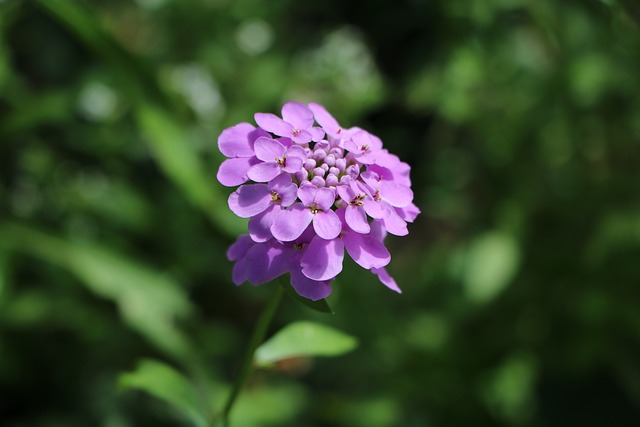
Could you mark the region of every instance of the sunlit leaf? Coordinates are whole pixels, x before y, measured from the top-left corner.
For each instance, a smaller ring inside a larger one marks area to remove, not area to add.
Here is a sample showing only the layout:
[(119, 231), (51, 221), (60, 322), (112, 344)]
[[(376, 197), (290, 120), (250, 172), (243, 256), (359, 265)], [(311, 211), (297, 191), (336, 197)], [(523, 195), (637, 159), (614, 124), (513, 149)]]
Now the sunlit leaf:
[(139, 362), (136, 370), (121, 375), (118, 382), (122, 387), (141, 390), (169, 404), (181, 414), (192, 422), (197, 427), (207, 427), (207, 415), (201, 404), (200, 399), (191, 383), (180, 372), (165, 364), (154, 360), (146, 359)]
[(338, 356), (353, 350), (357, 347), (357, 340), (353, 337), (335, 329), (315, 323), (302, 321), (290, 324), (277, 333), (258, 348), (255, 355), (255, 359), (258, 365), (265, 366), (277, 361), (293, 357), (312, 356)]

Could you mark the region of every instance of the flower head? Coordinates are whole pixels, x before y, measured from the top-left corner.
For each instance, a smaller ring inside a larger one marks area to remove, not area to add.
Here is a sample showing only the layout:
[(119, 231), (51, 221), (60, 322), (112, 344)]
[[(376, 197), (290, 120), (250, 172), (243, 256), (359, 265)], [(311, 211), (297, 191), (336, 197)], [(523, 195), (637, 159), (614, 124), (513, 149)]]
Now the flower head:
[(240, 236), (227, 252), (229, 260), (234, 261), (233, 280), (238, 286), (246, 281), (258, 286), (289, 272), (291, 285), (301, 296), (314, 300), (323, 299), (331, 293), (331, 283), (341, 271), (345, 251), (359, 265), (375, 274), (385, 286), (397, 292), (402, 292), (386, 269), (391, 257), (383, 242), (387, 233), (400, 236), (408, 234), (407, 222), (412, 222), (420, 212), (413, 200), (409, 175), (410, 167), (385, 149), (379, 138), (360, 128), (344, 129), (323, 106), (314, 103), (307, 105), (291, 101), (282, 107), (282, 118), (272, 114), (255, 113), (257, 128), (248, 123), (241, 123), (224, 130), (218, 139), (219, 150), (228, 158), (219, 167), (217, 178), (223, 185), (233, 187), (240, 185), (229, 197), (229, 207), (238, 216), (249, 219), (249, 234)]

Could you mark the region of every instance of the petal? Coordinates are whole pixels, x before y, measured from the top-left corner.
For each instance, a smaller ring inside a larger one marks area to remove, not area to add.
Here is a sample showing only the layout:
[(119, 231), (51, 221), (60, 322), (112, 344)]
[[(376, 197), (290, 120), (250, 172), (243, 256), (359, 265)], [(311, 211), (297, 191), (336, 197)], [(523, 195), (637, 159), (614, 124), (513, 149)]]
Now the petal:
[(385, 268), (372, 268), (371, 271), (372, 273), (376, 274), (381, 282), (390, 289), (396, 292), (401, 294), (402, 292), (398, 286), (396, 282), (388, 273)]
[(392, 206), (401, 208), (409, 205), (413, 199), (413, 193), (411, 189), (405, 186), (399, 185), (393, 182), (385, 181), (380, 182), (380, 195), (382, 199), (386, 201)]
[(272, 244), (268, 243), (255, 244), (247, 253), (245, 266), (247, 270), (247, 279), (253, 285), (260, 285), (271, 281), (287, 272), (289, 266), (291, 254), (282, 244)]
[(363, 201), (363, 206), (367, 214), (373, 218), (380, 219), (384, 217), (387, 213), (386, 207), (388, 207), (388, 203), (381, 201), (376, 201), (367, 195)]
[(217, 173), (217, 180), (223, 185), (233, 187), (240, 185), (248, 181), (248, 171), (258, 160), (254, 157), (250, 158), (234, 158), (223, 161), (220, 166)]
[(227, 257), (230, 261), (236, 261), (243, 257), (253, 244), (251, 238), (247, 235), (240, 235), (232, 245), (228, 249), (226, 253)]
[(288, 173), (294, 173), (299, 171), (302, 169), (303, 161), (303, 160), (297, 157), (290, 157), (285, 160), (285, 164), (282, 170)]
[(297, 145), (295, 145), (288, 148), (286, 154), (288, 158), (292, 157), (296, 157), (301, 159), (304, 162), (308, 157), (306, 151), (305, 153), (305, 149)]
[(290, 137), (292, 133), (293, 126), (280, 118), (272, 114), (268, 113), (257, 113), (253, 115), (256, 122), (262, 129), (266, 131), (271, 132), (279, 136), (283, 136)]
[(411, 203), (407, 206), (402, 208), (397, 208), (396, 211), (402, 219), (403, 219), (407, 222), (413, 222), (416, 218), (421, 212), (419, 208), (415, 204)]
[(344, 245), (347, 251), (353, 260), (365, 269), (378, 268), (386, 266), (390, 261), (390, 255), (383, 243), (375, 239), (370, 236), (352, 232), (346, 232), (343, 236)]
[(328, 297), (332, 291), (331, 283), (329, 280), (325, 281), (316, 281), (308, 278), (298, 269), (292, 269), (290, 273), (291, 284), (298, 294), (305, 298), (315, 301)]
[(305, 144), (311, 142), (312, 138), (311, 134), (305, 130), (301, 130), (296, 134), (291, 133), (290, 136), (293, 141), (298, 144)]
[(354, 191), (348, 186), (344, 185), (336, 186), (336, 190), (340, 198), (346, 202), (349, 203), (354, 199), (356, 195)]
[(248, 223), (248, 227), (250, 238), (252, 241), (260, 243), (268, 241), (273, 237), (270, 230), (275, 215), (281, 208), (277, 205), (273, 204), (261, 213), (251, 217)]
[(344, 245), (341, 239), (325, 240), (319, 237), (314, 237), (309, 245), (306, 249), (301, 259), (302, 273), (307, 277), (313, 280), (328, 280), (334, 278), (342, 271), (342, 267), (344, 255)]
[(235, 285), (238, 286), (244, 283), (247, 279), (247, 275), (246, 260), (245, 258), (240, 258), (234, 265), (232, 271), (232, 280)]
[(228, 128), (223, 131), (218, 138), (218, 149), (227, 157), (252, 157), (254, 154), (253, 145), (253, 141), (250, 137), (251, 133), (257, 128), (248, 123), (241, 123)]
[(345, 215), (345, 219), (349, 227), (354, 231), (362, 234), (366, 234), (370, 232), (370, 228), (365, 211), (362, 207), (358, 206), (353, 206), (351, 205), (346, 208)]
[(270, 138), (261, 137), (256, 140), (254, 147), (255, 153), (257, 158), (266, 162), (274, 161), (278, 158), (282, 159), (286, 151), (286, 147), (277, 141)]
[(250, 185), (244, 185), (239, 188), (229, 196), (228, 203), (231, 210), (239, 217), (246, 218), (253, 216), (262, 212), (268, 207), (271, 202), (271, 194), (266, 184), (254, 184)]
[(324, 137), (325, 136), (325, 132), (322, 128), (318, 127), (313, 127), (306, 130), (311, 134), (312, 141), (317, 142), (321, 141)]
[(292, 241), (296, 239), (302, 234), (313, 219), (313, 215), (310, 210), (300, 203), (296, 203), (289, 208), (280, 210), (274, 217), (271, 232), (276, 239), (285, 242)]
[(325, 187), (318, 189), (315, 195), (315, 201), (320, 209), (326, 211), (330, 210), (330, 209), (333, 204), (335, 200), (335, 191)]
[(311, 184), (306, 184), (301, 186), (298, 190), (297, 195), (305, 206), (311, 205), (314, 201), (317, 191), (318, 193), (318, 188)]
[(334, 211), (329, 210), (316, 213), (313, 219), (313, 227), (318, 236), (324, 239), (335, 239), (340, 233), (342, 226), (340, 220)]
[(310, 103), (308, 108), (312, 111), (316, 121), (323, 128), (326, 133), (330, 135), (335, 136), (342, 130), (339, 124), (336, 120), (322, 105), (314, 103)]
[(393, 208), (389, 207), (386, 215), (382, 219), (385, 229), (391, 234), (398, 236), (403, 236), (408, 234), (408, 229), (406, 223), (396, 212)]
[(247, 176), (252, 180), (256, 182), (268, 182), (276, 177), (280, 174), (281, 170), (279, 165), (275, 162), (263, 162), (252, 166), (247, 172)]
[(304, 104), (296, 102), (287, 102), (282, 108), (282, 116), (285, 121), (293, 125), (296, 129), (303, 130), (312, 127), (314, 120), (312, 111)]

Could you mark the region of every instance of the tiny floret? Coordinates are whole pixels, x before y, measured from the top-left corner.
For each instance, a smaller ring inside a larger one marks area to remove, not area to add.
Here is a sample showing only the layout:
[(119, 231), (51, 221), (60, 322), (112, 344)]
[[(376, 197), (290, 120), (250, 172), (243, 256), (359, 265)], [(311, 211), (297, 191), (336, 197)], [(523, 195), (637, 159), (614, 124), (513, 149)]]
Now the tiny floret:
[(218, 148), (228, 158), (220, 166), (217, 177), (221, 184), (231, 187), (240, 186), (229, 196), (228, 205), (238, 217), (249, 218), (248, 234), (240, 236), (227, 252), (229, 260), (235, 262), (232, 278), (236, 285), (248, 282), (254, 285), (261, 285), (289, 273), (291, 286), (302, 296), (315, 301), (331, 295), (333, 281), (341, 271), (345, 252), (359, 265), (375, 274), (384, 285), (396, 292), (402, 292), (385, 268), (392, 258), (383, 243), (387, 233), (399, 236), (408, 235), (407, 222), (412, 222), (421, 211), (414, 203), (409, 176), (410, 166), (385, 149), (380, 138), (360, 128), (343, 128), (322, 105), (290, 102), (282, 107), (282, 118), (270, 113), (256, 113), (254, 117), (258, 127), (248, 123), (241, 123), (224, 130), (218, 138)]

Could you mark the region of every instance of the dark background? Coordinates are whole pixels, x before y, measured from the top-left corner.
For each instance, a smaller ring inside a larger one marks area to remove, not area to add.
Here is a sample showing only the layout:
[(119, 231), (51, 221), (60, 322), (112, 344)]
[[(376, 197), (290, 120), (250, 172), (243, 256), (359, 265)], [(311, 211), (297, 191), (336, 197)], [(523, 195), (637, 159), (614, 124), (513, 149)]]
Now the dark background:
[(373, 1), (145, 0), (130, 1), (0, 0), (0, 423), (4, 426), (175, 426), (191, 424), (169, 406), (144, 393), (119, 387), (117, 378), (144, 358), (160, 360), (188, 376), (216, 409), (222, 404), (255, 320), (272, 291), (268, 287), (233, 287), (224, 250), (246, 226), (227, 209), (228, 189), (216, 183), (215, 174), (222, 157), (216, 147), (216, 136), (226, 127), (252, 118), (254, 112), (277, 112), (287, 100), (323, 103), (344, 126), (358, 125), (381, 137), (386, 147), (411, 165), (416, 203), (423, 211), (405, 238), (389, 237), (392, 262), (389, 269), (405, 293), (396, 296), (354, 263), (347, 263), (329, 300), (337, 314), (323, 316), (287, 299), (277, 314), (271, 332), (295, 320), (315, 320), (358, 337), (359, 349), (339, 358), (294, 361), (253, 375), (233, 418), (239, 426), (636, 426), (640, 415), (640, 12), (634, 1), (607, 0)]

